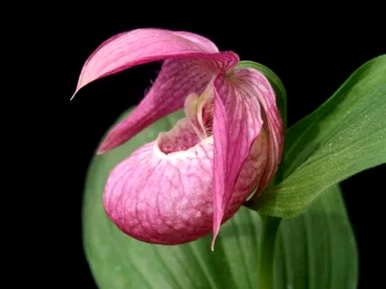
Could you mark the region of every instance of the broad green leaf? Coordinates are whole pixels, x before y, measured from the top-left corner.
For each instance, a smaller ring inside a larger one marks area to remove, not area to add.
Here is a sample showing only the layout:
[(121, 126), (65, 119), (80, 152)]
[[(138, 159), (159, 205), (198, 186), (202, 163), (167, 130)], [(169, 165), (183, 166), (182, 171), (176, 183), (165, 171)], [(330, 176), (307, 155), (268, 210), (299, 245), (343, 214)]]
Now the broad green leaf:
[(353, 289), (357, 287), (358, 273), (358, 259), (355, 240), (346, 211), (339, 187), (336, 185), (323, 192), (305, 213), (297, 217), (283, 220), (280, 226), (279, 236), (277, 244), (275, 289), (281, 289), (291, 288), (296, 289)]
[[(336, 93), (314, 112), (290, 128), (286, 136), (286, 148), (280, 174), (285, 179), (262, 195), (252, 207), (265, 214), (281, 217), (294, 216), (303, 211), (323, 191), (329, 187), (361, 171), (381, 164), (386, 163), (386, 54), (366, 63), (351, 75), (349, 79), (340, 87)], [(320, 86), (324, 82), (320, 80)]]
[[(104, 155), (95, 157), (89, 170), (85, 193), (83, 213), (84, 245), (90, 266), (99, 288), (104, 289), (165, 289), (225, 289), (257, 289), (257, 266), (260, 225), (260, 219), (257, 212), (243, 208), (229, 221), (223, 226), (214, 252), (210, 251), (211, 236), (184, 245), (174, 246), (153, 245), (138, 241), (124, 234), (106, 217), (102, 205), (102, 196), (103, 188), (109, 172), (115, 165), (130, 154), (135, 148), (155, 138), (159, 131), (168, 130), (179, 117), (179, 112), (158, 122), (143, 131), (124, 145)], [(356, 280), (356, 264), (355, 245), (350, 227), (340, 195), (332, 190), (314, 203), (305, 214), (296, 218), (283, 221), (280, 228), (276, 257), (276, 289), (292, 288), (323, 289), (329, 288), (340, 289), (352, 288)], [(325, 287), (327, 283), (334, 287)]]

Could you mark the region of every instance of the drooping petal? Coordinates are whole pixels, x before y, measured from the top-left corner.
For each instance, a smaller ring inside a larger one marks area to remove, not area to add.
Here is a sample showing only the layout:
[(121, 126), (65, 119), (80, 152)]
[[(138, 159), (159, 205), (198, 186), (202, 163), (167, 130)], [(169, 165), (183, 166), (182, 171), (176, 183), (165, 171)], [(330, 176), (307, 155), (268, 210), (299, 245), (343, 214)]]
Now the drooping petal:
[[(274, 174), (274, 159), (278, 163), (278, 158), (281, 153), (282, 140), (277, 135), (281, 130), (281, 119), (276, 107), (275, 96), (269, 83), (263, 75), (253, 70), (245, 69), (236, 69), (224, 77), (217, 77), (215, 83), (214, 118), (213, 122), (214, 142), (215, 147), (214, 158), (213, 231), (212, 249), (219, 231), (223, 218), (242, 168), (258, 137), (267, 135), (270, 129), (274, 129), (273, 134), (269, 133), (269, 138), (274, 147), (270, 153), (268, 143), (264, 144), (263, 153), (270, 154), (262, 165), (264, 173), (263, 179), (259, 181), (258, 190), (262, 189)], [(267, 163), (270, 163), (270, 172), (266, 174)]]
[(217, 53), (218, 50), (214, 43), (202, 36), (187, 32), (165, 30), (163, 29), (138, 29), (121, 33), (114, 36), (102, 43), (90, 56), (86, 61), (83, 67), (80, 75), (75, 94), (80, 88), (93, 81), (129, 68), (133, 66), (149, 62), (166, 59), (172, 57), (186, 57), (193, 54), (206, 54)]
[(245, 83), (254, 88), (262, 109), (266, 129), (268, 136), (270, 152), (268, 153), (269, 159), (267, 163), (266, 173), (264, 178), (262, 181), (262, 190), (266, 187), (272, 179), (276, 172), (281, 159), (284, 146), (284, 129), (282, 120), (276, 101), (275, 93), (267, 78), (259, 71), (251, 68), (240, 69), (240, 76), (244, 81)]
[(189, 59), (169, 59), (164, 62), (162, 69), (155, 82), (146, 96), (142, 101), (129, 116), (118, 124), (110, 131), (98, 150), (98, 153), (103, 153), (119, 145), (128, 140), (137, 133), (150, 124), (164, 116), (173, 112), (183, 107), (186, 97), (193, 93), (199, 95), (204, 91), (208, 84), (219, 72), (227, 70), (237, 64), (238, 60), (238, 56), (232, 52), (224, 52), (222, 53), (197, 55)]

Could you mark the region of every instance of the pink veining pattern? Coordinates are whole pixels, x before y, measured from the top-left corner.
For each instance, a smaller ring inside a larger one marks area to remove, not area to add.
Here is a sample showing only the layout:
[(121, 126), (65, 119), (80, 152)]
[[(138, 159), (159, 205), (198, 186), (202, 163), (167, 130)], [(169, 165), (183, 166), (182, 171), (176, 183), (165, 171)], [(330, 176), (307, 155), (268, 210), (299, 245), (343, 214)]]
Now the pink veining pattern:
[(177, 32), (160, 29), (138, 29), (118, 34), (110, 38), (101, 44), (89, 57), (86, 61), (82, 69), (78, 82), (76, 90), (77, 91), (87, 84), (95, 80), (124, 70), (136, 65), (143, 64), (148, 62), (189, 55), (202, 53), (206, 54), (217, 53), (218, 49), (211, 41), (201, 36), (187, 32)]
[(278, 168), (279, 163), (280, 163), (284, 145), (284, 129), (280, 113), (276, 103), (276, 98), (274, 90), (265, 76), (259, 71), (249, 68), (241, 69), (239, 77), (242, 78), (246, 85), (251, 88), (252, 92), (258, 99), (265, 117), (265, 128), (269, 136), (269, 152), (266, 154), (270, 157), (265, 170), (266, 173), (263, 182), (262, 190), (266, 187), (272, 179)]
[(247, 158), (250, 152), (252, 144), (260, 133), (263, 122), (261, 116), (259, 101), (250, 89), (239, 76), (241, 70), (235, 70), (231, 76), (231, 80), (224, 79), (223, 77), (218, 77), (215, 82), (214, 119), (213, 126), (215, 150), (214, 159), (214, 169), (217, 173), (214, 176), (214, 198), (213, 202), (214, 208), (213, 226), (214, 240), (218, 233), (223, 217), (224, 212), (233, 193), (234, 187), (243, 164)]
[[(121, 230), (142, 241), (169, 245), (183, 243), (194, 240), (207, 234), (212, 228), (213, 208), (212, 204), (213, 184), (213, 136), (182, 152), (163, 154), (156, 140), (140, 148), (116, 167), (111, 173), (105, 189), (104, 200), (104, 206), (108, 215)], [(266, 160), (266, 139), (263, 135), (256, 143), (241, 171), (233, 193), (225, 209), (223, 222), (232, 216), (242, 204), (261, 178), (263, 173), (261, 169)]]
[(204, 90), (216, 72), (221, 71), (229, 65), (233, 63), (237, 63), (237, 59), (233, 52), (225, 52), (215, 55), (211, 55), (211, 57), (186, 59), (172, 59), (166, 60), (162, 66), (161, 71), (149, 92), (138, 106), (125, 120), (121, 122), (110, 131), (104, 141), (98, 149), (98, 153), (103, 153), (121, 144), (129, 139), (144, 128), (155, 121), (179, 109), (183, 108), (186, 96), (192, 93), (201, 94)]
[(138, 29), (119, 34), (104, 42), (87, 60), (81, 72), (76, 91), (92, 81), (149, 61), (164, 60), (161, 71), (149, 92), (129, 116), (112, 128), (98, 149), (98, 153), (104, 153), (121, 144), (158, 119), (185, 106), (187, 117), (179, 121), (171, 131), (160, 134), (157, 140), (141, 147), (113, 169), (106, 184), (103, 203), (106, 213), (121, 230), (138, 239), (148, 242), (164, 244), (178, 244), (199, 238), (213, 230), (213, 245), (222, 223), (233, 215), (254, 189), (259, 194), (271, 181), (280, 161), (283, 144), (283, 129), (273, 89), (262, 73), (253, 69), (235, 67), (240, 59), (234, 52), (219, 52), (214, 43), (204, 37), (188, 32), (178, 32), (160, 29)]

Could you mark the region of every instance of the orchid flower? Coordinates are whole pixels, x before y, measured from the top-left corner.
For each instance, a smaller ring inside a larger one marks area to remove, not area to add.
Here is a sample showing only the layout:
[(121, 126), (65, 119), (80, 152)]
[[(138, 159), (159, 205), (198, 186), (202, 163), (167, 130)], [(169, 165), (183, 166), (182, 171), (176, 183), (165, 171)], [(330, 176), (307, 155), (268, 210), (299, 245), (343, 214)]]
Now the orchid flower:
[(126, 118), (112, 128), (98, 149), (98, 154), (102, 154), (120, 145), (157, 120), (181, 108), (185, 108), (185, 115), (170, 131), (160, 133), (157, 139), (139, 148), (113, 169), (106, 183), (103, 202), (107, 215), (123, 232), (142, 241), (161, 244), (178, 244), (194, 240), (213, 231), (213, 245), (222, 224), (236, 212), (251, 194), (259, 194), (268, 186), (276, 172), (281, 158), (283, 143), (283, 126), (276, 103), (275, 94), (269, 82), (263, 74), (255, 69), (238, 67), (239, 56), (231, 51), (220, 52), (214, 43), (199, 35), (187, 32), (158, 29), (139, 29), (119, 34), (107, 40), (96, 49), (85, 63), (81, 72), (76, 91), (93, 81), (140, 64), (163, 60), (162, 68), (156, 80), (142, 101)]

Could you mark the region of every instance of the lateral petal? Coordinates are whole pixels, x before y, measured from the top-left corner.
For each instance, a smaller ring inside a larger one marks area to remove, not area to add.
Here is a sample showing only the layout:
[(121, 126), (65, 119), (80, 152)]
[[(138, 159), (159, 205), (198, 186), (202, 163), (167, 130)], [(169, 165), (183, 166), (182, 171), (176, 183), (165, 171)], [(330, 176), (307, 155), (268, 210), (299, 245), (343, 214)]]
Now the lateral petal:
[(276, 103), (276, 96), (274, 91), (268, 80), (260, 71), (250, 68), (242, 68), (239, 72), (245, 83), (254, 88), (257, 97), (262, 108), (263, 116), (266, 130), (268, 133), (269, 149), (266, 173), (262, 181), (262, 190), (270, 183), (278, 168), (279, 163), (280, 163), (284, 146), (284, 128), (280, 113)]
[(259, 179), (258, 190), (263, 189), (271, 179), (276, 170), (278, 162), (280, 158), (283, 141), (281, 120), (276, 105), (275, 95), (268, 81), (261, 73), (251, 69), (235, 69), (226, 75), (217, 77), (214, 83), (215, 89), (214, 112), (213, 128), (215, 149), (214, 154), (213, 232), (212, 249), (222, 222), (237, 181), (244, 164), (252, 150), (252, 146), (260, 135), (268, 134), (269, 143), (260, 151), (269, 155), (258, 170), (264, 171), (261, 181)]

